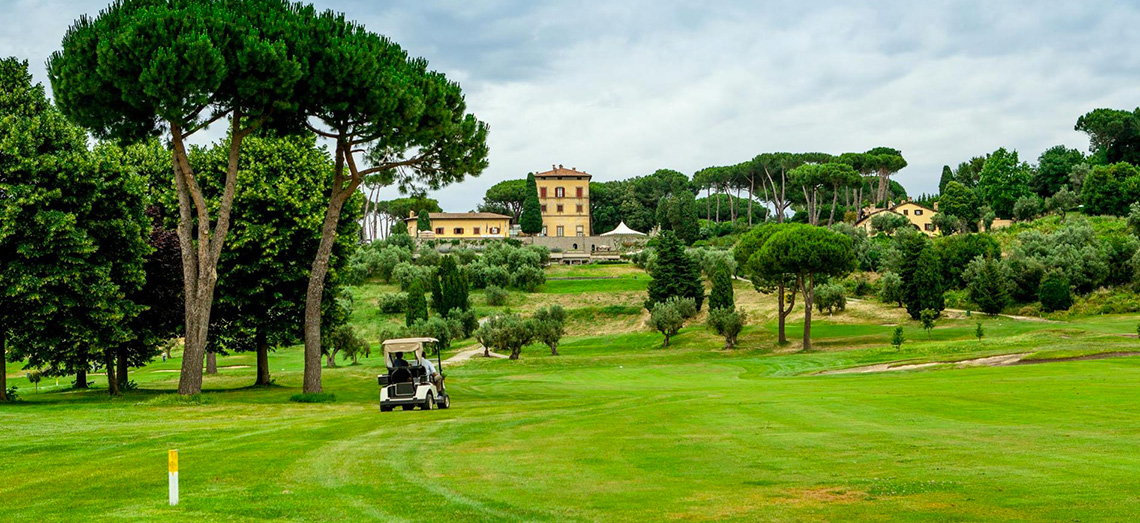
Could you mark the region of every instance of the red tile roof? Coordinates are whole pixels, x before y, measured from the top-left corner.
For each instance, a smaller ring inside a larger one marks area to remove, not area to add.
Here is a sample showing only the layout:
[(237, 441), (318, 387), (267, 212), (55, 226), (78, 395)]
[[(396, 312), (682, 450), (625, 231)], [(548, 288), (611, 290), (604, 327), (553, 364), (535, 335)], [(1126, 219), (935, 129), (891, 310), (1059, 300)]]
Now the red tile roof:
[(584, 177), (589, 178), (593, 176), (583, 171), (578, 171), (574, 168), (565, 168), (561, 165), (557, 166), (551, 166), (553, 167), (550, 171), (539, 172), (534, 174), (535, 178), (548, 177)]

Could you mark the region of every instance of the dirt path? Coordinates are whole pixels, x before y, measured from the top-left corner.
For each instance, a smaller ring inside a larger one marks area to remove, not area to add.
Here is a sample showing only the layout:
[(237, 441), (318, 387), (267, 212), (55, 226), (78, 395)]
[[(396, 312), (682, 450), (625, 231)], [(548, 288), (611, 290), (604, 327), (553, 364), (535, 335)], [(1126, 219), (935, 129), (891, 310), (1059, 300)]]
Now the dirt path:
[[(444, 362), (451, 364), (455, 364), (464, 362), (476, 357), (482, 357), (484, 352), (484, 347), (480, 344), (476, 344), (460, 350), (460, 351)], [(494, 352), (490, 352), (490, 357), (502, 359), (508, 358), (508, 355), (499, 354)]]
[(856, 374), (882, 372), (914, 370), (932, 367), (940, 365), (954, 365), (959, 368), (982, 366), (1001, 366), (1012, 365), (1018, 362), (1025, 356), (1032, 353), (1016, 353), (965, 360), (932, 362), (908, 364), (888, 363), (825, 371), (818, 373), (822, 375), (841, 374)]
[(1132, 351), (1114, 351), (1076, 356), (1045, 359), (1022, 360), (1033, 352), (998, 355), (965, 360), (916, 363), (909, 364), (893, 362), (819, 372), (818, 375), (853, 374), (914, 370), (944, 365), (951, 365), (955, 368), (963, 368), (983, 366), (999, 366), (1024, 365), (1093, 360), (1122, 357), (1140, 356), (1140, 352)]

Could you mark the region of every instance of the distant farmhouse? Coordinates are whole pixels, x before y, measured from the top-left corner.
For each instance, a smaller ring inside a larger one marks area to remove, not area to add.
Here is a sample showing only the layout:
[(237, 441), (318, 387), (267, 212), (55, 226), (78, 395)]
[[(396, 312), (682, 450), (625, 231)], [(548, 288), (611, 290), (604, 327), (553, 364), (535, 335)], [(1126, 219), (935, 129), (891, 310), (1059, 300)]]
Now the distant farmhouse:
[(932, 220), (937, 213), (937, 202), (934, 208), (927, 207), (910, 201), (905, 201), (884, 209), (868, 209), (864, 218), (856, 223), (856, 227), (862, 228), (870, 234), (875, 234), (871, 222), (873, 217), (881, 213), (892, 213), (907, 218), (914, 227), (930, 236), (934, 236), (938, 231)]
[[(433, 212), (428, 214), (431, 222), (432, 231), (420, 231), (420, 237), (432, 237), (440, 239), (473, 239), (508, 238), (510, 223), (510, 217), (502, 214), (482, 212), (459, 213)], [(405, 221), (409, 232), (416, 231), (418, 217), (413, 212)]]
[(566, 169), (560, 164), (547, 171), (534, 174), (538, 190), (543, 224), (541, 235), (557, 237), (573, 236), (582, 237), (592, 235), (589, 195), (589, 183), (592, 176), (585, 172), (578, 171), (574, 168)]

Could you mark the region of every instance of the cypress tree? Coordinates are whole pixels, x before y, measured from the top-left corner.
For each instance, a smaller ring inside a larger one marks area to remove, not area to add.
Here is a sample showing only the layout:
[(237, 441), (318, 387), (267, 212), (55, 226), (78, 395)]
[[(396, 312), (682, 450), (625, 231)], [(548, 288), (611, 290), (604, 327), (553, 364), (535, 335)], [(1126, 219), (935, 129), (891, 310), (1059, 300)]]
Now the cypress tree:
[(977, 274), (968, 286), (969, 296), (972, 301), (977, 304), (980, 310), (986, 314), (995, 315), (999, 314), (1010, 302), (1009, 285), (1008, 279), (1001, 269), (1000, 261), (987, 256)]
[(1043, 310), (1050, 312), (1069, 309), (1072, 305), (1072, 297), (1070, 289), (1070, 281), (1063, 271), (1059, 270), (1054, 270), (1047, 273), (1042, 280), (1039, 290), (1039, 298), (1041, 302)]
[[(904, 258), (902, 273), (904, 302), (906, 306), (906, 313), (911, 314), (911, 319), (921, 319), (923, 310), (930, 309), (940, 313), (947, 306), (942, 294), (942, 274), (938, 269), (938, 261), (935, 257), (934, 251), (925, 238), (915, 234), (919, 242), (907, 239), (904, 254), (912, 258)], [(913, 245), (918, 245), (917, 255), (912, 251)]]
[(443, 289), (443, 281), (445, 277), (445, 272), (446, 268), (441, 264), (440, 268), (431, 278), (431, 284), (430, 293), (431, 297), (430, 304), (430, 308), (442, 317), (446, 317), (447, 305)]
[[(445, 256), (442, 261), (437, 279), (439, 291), (438, 306), (432, 306), (442, 317), (448, 317), (452, 312), (469, 310), (469, 290), (467, 280), (459, 269), (453, 256)], [(433, 289), (433, 302), (437, 299), (435, 287)]]
[(944, 192), (946, 187), (949, 182), (954, 181), (954, 177), (953, 173), (948, 165), (944, 165), (939, 183), (939, 193), (940, 195)]
[(541, 232), (542, 228), (542, 217), (541, 210), (535, 178), (533, 173), (528, 173), (527, 182), (527, 192), (519, 222), (521, 231), (526, 234), (537, 234)]
[(428, 316), (428, 309), (422, 286), (418, 279), (409, 285), (408, 292), (406, 318), (406, 324), (409, 328), (418, 320), (427, 320)]
[(727, 267), (721, 263), (714, 270), (711, 278), (712, 284), (712, 288), (709, 297), (709, 310), (722, 309), (726, 309), (733, 310), (735, 307), (732, 280)]
[(421, 211), (417, 218), (417, 231), (428, 231), (432, 230), (431, 222), (429, 213), (425, 211)]
[(685, 251), (677, 236), (671, 231), (665, 230), (657, 237), (656, 260), (650, 273), (651, 279), (648, 285), (648, 298), (645, 303), (646, 308), (652, 310), (653, 306), (671, 297), (690, 298), (694, 300), (697, 309), (699, 311), (705, 296), (699, 266)]

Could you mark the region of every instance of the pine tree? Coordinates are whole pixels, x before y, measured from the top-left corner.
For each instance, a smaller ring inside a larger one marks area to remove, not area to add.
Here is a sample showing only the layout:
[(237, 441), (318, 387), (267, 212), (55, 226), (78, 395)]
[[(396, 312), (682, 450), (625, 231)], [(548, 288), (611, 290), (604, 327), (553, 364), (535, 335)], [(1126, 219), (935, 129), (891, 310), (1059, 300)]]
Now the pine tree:
[(675, 188), (673, 197), (674, 202), (671, 208), (673, 225), (673, 229), (684, 244), (691, 245), (699, 239), (700, 235), (696, 200), (693, 193), (678, 183)]
[(731, 310), (735, 308), (732, 280), (727, 267), (723, 265), (718, 265), (714, 270), (711, 278), (712, 284), (712, 288), (709, 297), (709, 310), (720, 309), (727, 309)]
[(423, 289), (419, 280), (415, 280), (409, 286), (408, 291), (406, 318), (406, 326), (410, 327), (418, 320), (428, 320), (428, 308)]
[(527, 192), (519, 222), (521, 231), (526, 234), (537, 234), (541, 232), (542, 228), (542, 217), (536, 181), (533, 173), (528, 173), (527, 182)]
[(652, 310), (653, 306), (671, 297), (690, 298), (694, 300), (697, 310), (699, 310), (704, 298), (704, 293), (700, 270), (696, 262), (686, 252), (675, 234), (671, 231), (664, 231), (657, 237), (656, 260), (650, 272), (651, 280), (648, 286), (648, 298), (645, 303), (646, 308)]

